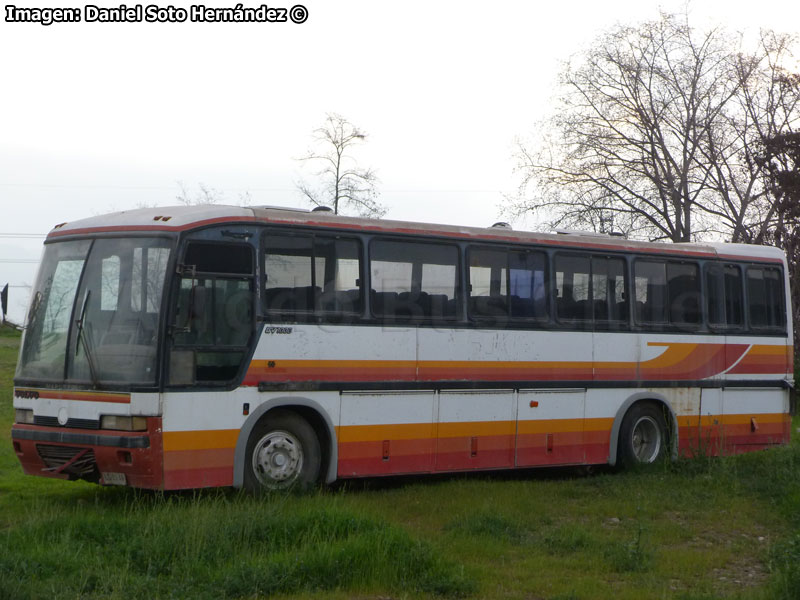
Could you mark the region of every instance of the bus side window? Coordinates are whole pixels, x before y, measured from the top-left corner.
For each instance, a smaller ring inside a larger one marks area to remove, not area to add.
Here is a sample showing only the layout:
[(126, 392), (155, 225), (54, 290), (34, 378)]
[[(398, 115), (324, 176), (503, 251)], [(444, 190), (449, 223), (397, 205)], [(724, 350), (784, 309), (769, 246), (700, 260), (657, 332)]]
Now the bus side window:
[(644, 324), (667, 323), (667, 289), (666, 264), (662, 262), (637, 260), (634, 267), (635, 318), (637, 323)]
[(269, 233), (265, 247), (265, 274), (264, 289), (265, 307), (268, 313), (289, 315), (307, 313), (355, 314), (362, 312), (363, 300), (361, 288), (360, 245), (359, 240), (321, 235), (290, 235)]
[(451, 319), (458, 315), (457, 300), (458, 279), (457, 273), (459, 250), (455, 245), (385, 240), (374, 240), (370, 245), (370, 291), (372, 312), (377, 318), (400, 319)]
[(670, 323), (678, 325), (698, 325), (701, 319), (700, 304), (700, 292), (699, 269), (698, 265), (694, 263), (685, 263), (667, 262), (667, 278), (669, 298), (669, 317)]
[(723, 265), (716, 263), (709, 263), (706, 267), (706, 307), (709, 325), (713, 327), (741, 327), (743, 323), (742, 275), (738, 265)]
[(747, 284), (750, 325), (754, 328), (763, 328), (776, 329), (785, 327), (785, 316), (783, 294), (783, 284), (780, 270), (773, 267), (748, 267), (747, 272)]
[(506, 252), (501, 250), (477, 249), (469, 248), (468, 253), (469, 268), (468, 275), (469, 279), (468, 308), (469, 316), (473, 318), (501, 320), (509, 316), (508, 277), (508, 257)]
[(559, 320), (576, 321), (591, 321), (593, 317), (592, 302), (590, 294), (591, 270), (589, 256), (577, 256), (557, 254), (554, 259), (554, 269), (556, 276), (556, 287), (557, 295), (556, 314)]
[(625, 291), (625, 262), (621, 258), (593, 256), (591, 265), (592, 273), (592, 307), (595, 321), (604, 322), (617, 322), (618, 327), (620, 322), (628, 321), (628, 306)]

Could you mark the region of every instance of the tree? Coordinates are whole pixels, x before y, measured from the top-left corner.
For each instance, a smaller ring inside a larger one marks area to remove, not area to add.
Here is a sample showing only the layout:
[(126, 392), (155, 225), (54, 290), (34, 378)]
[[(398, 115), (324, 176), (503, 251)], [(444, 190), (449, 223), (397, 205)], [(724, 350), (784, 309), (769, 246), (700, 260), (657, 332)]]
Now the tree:
[(199, 191), (192, 196), (190, 192), (186, 187), (182, 181), (178, 181), (180, 192), (176, 195), (176, 199), (184, 206), (191, 206), (215, 204), (223, 197), (223, 194), (217, 190), (202, 183), (198, 184)]
[[(766, 138), (762, 142), (757, 159), (765, 167), (767, 184), (775, 198), (776, 225), (764, 240), (781, 248), (786, 252), (787, 258), (792, 301), (793, 319), (795, 323), (800, 323), (800, 132), (791, 132)], [(800, 75), (787, 76), (788, 83), (795, 85), (800, 84)], [(795, 336), (795, 353), (800, 352), (800, 336)]]
[(367, 134), (339, 114), (329, 113), (323, 126), (313, 131), (314, 147), (298, 160), (319, 165), (319, 169), (315, 174), (320, 180), (320, 185), (317, 189), (301, 179), (296, 186), (306, 200), (316, 206), (330, 206), (336, 214), (351, 209), (361, 216), (379, 218), (384, 215), (387, 209), (377, 201), (378, 193), (376, 186), (378, 180), (374, 170), (360, 168), (351, 154), (354, 147), (366, 140)]
[(739, 40), (719, 28), (701, 32), (690, 27), (685, 16), (662, 14), (659, 20), (635, 26), (618, 26), (596, 41), (590, 49), (567, 64), (561, 78), (561, 91), (556, 114), (541, 124), (538, 140), (519, 144), (516, 167), (522, 176), (519, 192), (506, 209), (512, 217), (530, 213), (554, 226), (605, 230), (611, 227), (641, 237), (679, 242), (720, 235), (734, 241), (753, 241), (769, 229), (775, 218), (768, 189), (764, 185), (764, 166), (755, 161), (750, 147), (767, 132), (777, 135), (799, 119), (797, 91), (781, 87), (777, 80), (794, 40), (766, 32), (754, 52), (742, 53)]

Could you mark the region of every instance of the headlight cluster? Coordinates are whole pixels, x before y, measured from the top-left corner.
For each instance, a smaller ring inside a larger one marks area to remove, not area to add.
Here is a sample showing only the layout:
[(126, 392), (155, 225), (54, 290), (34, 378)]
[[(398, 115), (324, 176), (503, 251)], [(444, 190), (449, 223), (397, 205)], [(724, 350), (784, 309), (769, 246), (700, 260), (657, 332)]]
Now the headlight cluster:
[(147, 428), (147, 421), (145, 417), (137, 416), (126, 416), (102, 415), (100, 421), (100, 429), (106, 429), (128, 431), (145, 431)]
[(34, 424), (34, 415), (33, 410), (29, 409), (21, 409), (17, 408), (19, 409), (15, 409), (15, 423), (22, 424)]

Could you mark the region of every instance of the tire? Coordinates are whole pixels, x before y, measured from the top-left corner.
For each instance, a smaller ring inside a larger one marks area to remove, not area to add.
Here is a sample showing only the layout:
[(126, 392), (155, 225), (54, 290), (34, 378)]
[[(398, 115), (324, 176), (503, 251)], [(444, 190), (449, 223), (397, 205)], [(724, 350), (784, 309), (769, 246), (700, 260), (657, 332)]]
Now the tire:
[(669, 442), (664, 409), (656, 404), (647, 402), (634, 404), (628, 411), (623, 419), (619, 434), (618, 455), (618, 461), (622, 467), (626, 468), (655, 463), (665, 458), (668, 453)]
[(270, 413), (254, 427), (247, 444), (244, 483), (244, 487), (253, 493), (294, 489), (307, 490), (318, 482), (320, 476), (321, 454), (319, 441), (313, 429), (305, 419), (290, 411), (278, 410)]

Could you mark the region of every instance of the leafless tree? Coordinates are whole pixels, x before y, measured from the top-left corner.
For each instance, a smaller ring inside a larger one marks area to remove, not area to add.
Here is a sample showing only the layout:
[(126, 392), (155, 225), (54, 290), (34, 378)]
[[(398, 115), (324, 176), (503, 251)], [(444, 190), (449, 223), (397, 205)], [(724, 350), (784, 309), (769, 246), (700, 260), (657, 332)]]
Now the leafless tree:
[(758, 50), (751, 54), (740, 54), (735, 57), (733, 74), (738, 84), (738, 90), (731, 103), (720, 115), (720, 124), (709, 131), (698, 166), (708, 175), (709, 193), (705, 193), (700, 209), (712, 219), (711, 230), (732, 241), (762, 244), (772, 237), (782, 218), (780, 188), (774, 185), (771, 175), (773, 163), (764, 161), (759, 155), (767, 140), (773, 140), (795, 131), (800, 123), (800, 78), (786, 71), (782, 66), (791, 50), (792, 38), (762, 31)]
[(220, 191), (213, 188), (202, 183), (198, 183), (198, 192), (191, 194), (182, 181), (178, 181), (180, 192), (176, 195), (176, 199), (182, 204), (186, 206), (198, 205), (215, 204), (222, 200), (224, 195)]
[(313, 132), (314, 146), (299, 161), (316, 165), (318, 169), (315, 174), (319, 181), (319, 186), (315, 187), (304, 180), (300, 180), (296, 185), (305, 200), (316, 206), (330, 206), (337, 215), (349, 209), (361, 216), (379, 218), (386, 213), (387, 208), (378, 202), (377, 179), (375, 170), (360, 168), (351, 154), (354, 147), (366, 140), (367, 134), (340, 115), (333, 113), (328, 113), (324, 125)]
[(569, 62), (562, 75), (560, 96), (555, 114), (540, 125), (538, 138), (518, 144), (517, 167), (522, 179), (518, 195), (511, 199), (506, 211), (512, 216), (530, 214), (554, 227), (572, 227), (602, 230), (612, 226), (634, 236), (680, 242), (720, 234), (734, 241), (747, 241), (772, 222), (769, 194), (764, 185), (763, 167), (754, 161), (749, 148), (766, 130), (777, 134), (798, 118), (797, 99), (777, 96), (782, 89), (775, 78), (792, 47), (792, 39), (765, 32), (756, 51), (743, 53), (740, 38), (717, 28), (705, 32), (691, 28), (685, 15), (662, 14), (659, 20), (635, 26), (618, 26), (597, 40), (589, 50)]
[[(789, 282), (791, 290), (793, 322), (800, 323), (800, 131), (793, 131), (764, 139), (756, 150), (756, 160), (765, 166), (767, 177), (767, 184), (775, 198), (774, 209), (777, 218), (775, 226), (766, 233), (763, 241), (784, 249), (787, 257)], [(790, 85), (800, 85), (800, 74), (786, 75), (785, 84)], [(796, 357), (800, 352), (800, 336), (795, 336), (795, 349)]]

